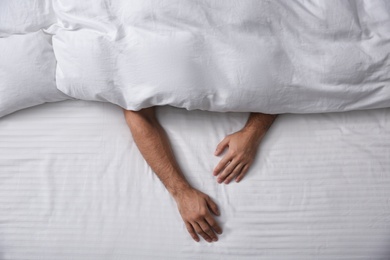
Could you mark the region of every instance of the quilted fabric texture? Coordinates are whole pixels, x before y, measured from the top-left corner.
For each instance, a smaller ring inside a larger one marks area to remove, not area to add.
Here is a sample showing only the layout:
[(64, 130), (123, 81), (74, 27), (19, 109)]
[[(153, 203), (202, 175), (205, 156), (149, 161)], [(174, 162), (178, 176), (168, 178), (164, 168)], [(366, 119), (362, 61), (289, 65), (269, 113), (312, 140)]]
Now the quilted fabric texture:
[(60, 101), (72, 98), (59, 91), (56, 87), (55, 79), (56, 61), (53, 50), (52, 43), (52, 35), (44, 32), (45, 28), (57, 22), (49, 1), (43, 1), (7, 0), (5, 1), (0, 1), (0, 117), (22, 109), (48, 102)]
[[(186, 1), (178, 0), (91, 0), (15, 1), (0, 1), (0, 74), (4, 79), (0, 84), (0, 116), (34, 104), (71, 98), (109, 102), (131, 110), (138, 110), (146, 107), (168, 105), (184, 108), (225, 112), (302, 113), (333, 112), (390, 107), (390, 4), (387, 0), (331, 1), (201, 0)], [(27, 42), (14, 44), (18, 40)], [(39, 42), (46, 37), (46, 43)]]
[(57, 74), (58, 88), (65, 93), (76, 98), (111, 102), (128, 109), (135, 110), (156, 105), (170, 105), (178, 107), (216, 111), (245, 111), (271, 113), (304, 113), (327, 112), (386, 107), (390, 106), (390, 5), (388, 1), (274, 1), (196, 0), (192, 1), (172, 0), (135, 0), (131, 1), (87, 0), (57, 0), (53, 6), (60, 23), (52, 40), (58, 61)]

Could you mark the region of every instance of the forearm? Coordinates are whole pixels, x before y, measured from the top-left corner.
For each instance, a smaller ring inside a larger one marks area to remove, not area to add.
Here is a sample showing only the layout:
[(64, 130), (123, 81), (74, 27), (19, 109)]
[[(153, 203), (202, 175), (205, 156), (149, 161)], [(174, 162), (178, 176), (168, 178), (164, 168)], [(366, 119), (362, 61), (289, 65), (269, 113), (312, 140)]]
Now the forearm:
[(126, 120), (133, 136), (133, 138), (144, 158), (163, 183), (175, 200), (180, 213), (186, 226), (187, 230), (195, 241), (199, 241), (198, 233), (208, 242), (217, 241), (218, 239), (215, 233), (221, 234), (222, 230), (211, 214), (219, 215), (218, 207), (209, 196), (191, 187), (183, 175), (173, 154), (167, 135), (155, 117), (154, 108), (152, 107), (136, 112), (124, 110)]
[(263, 137), (268, 130), (271, 126), (278, 115), (265, 114), (261, 113), (251, 113), (246, 123), (246, 124), (242, 130), (246, 131), (250, 131), (254, 133), (260, 137), (260, 138)]
[(145, 116), (142, 113), (124, 110), (126, 121), (131, 131), (134, 140), (144, 158), (162, 182), (173, 197), (177, 196), (181, 192), (191, 187), (188, 182), (187, 182), (176, 161), (167, 136), (164, 130), (158, 122), (154, 115)]

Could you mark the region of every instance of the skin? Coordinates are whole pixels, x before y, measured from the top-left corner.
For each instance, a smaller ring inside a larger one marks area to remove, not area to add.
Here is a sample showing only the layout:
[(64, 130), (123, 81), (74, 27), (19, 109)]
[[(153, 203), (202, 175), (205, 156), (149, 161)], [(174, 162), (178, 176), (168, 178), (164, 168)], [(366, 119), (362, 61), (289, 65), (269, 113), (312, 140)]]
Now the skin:
[[(219, 216), (220, 214), (217, 204), (206, 194), (192, 187), (185, 178), (173, 154), (167, 135), (155, 116), (155, 108), (151, 107), (136, 111), (124, 110), (125, 119), (129, 127), (135, 142), (146, 161), (162, 182), (176, 202), (180, 214), (186, 226), (188, 232), (195, 241), (200, 242), (199, 235), (209, 242), (214, 242), (218, 240), (217, 234), (222, 234), (222, 229), (213, 216)], [(228, 183), (234, 178), (238, 182), (244, 177), (253, 161), (259, 144), (267, 131), (277, 116), (258, 113), (251, 113), (246, 124), (243, 129), (227, 136), (218, 144), (215, 155), (220, 155), (224, 150), (228, 150), (216, 167), (213, 172), (219, 183)]]
[(228, 151), (215, 168), (213, 172), (214, 176), (218, 176), (217, 178), (218, 184), (223, 182), (226, 184), (230, 183), (234, 178), (236, 182), (240, 182), (246, 174), (254, 159), (261, 141), (278, 115), (273, 115), (258, 113), (251, 113), (244, 128), (239, 131), (226, 136), (217, 146), (215, 153), (218, 157), (224, 150), (228, 149)]

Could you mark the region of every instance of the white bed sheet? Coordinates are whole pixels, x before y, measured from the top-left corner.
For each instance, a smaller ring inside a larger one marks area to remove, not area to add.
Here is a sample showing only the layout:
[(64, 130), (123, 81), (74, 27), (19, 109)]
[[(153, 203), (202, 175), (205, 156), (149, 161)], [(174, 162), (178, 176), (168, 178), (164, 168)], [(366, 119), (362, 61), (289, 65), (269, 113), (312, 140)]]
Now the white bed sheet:
[(157, 110), (158, 116), (169, 136), (181, 167), (192, 184), (212, 197), (220, 206), (221, 216), (217, 218), (224, 230), (217, 243), (194, 242), (187, 233), (173, 200), (143, 159), (133, 141), (120, 108), (108, 103), (69, 100), (63, 102), (46, 104), (12, 114), (0, 119), (0, 259), (38, 259), (42, 260), (75, 259), (268, 259), (276, 260), (337, 259), (363, 260), (372, 259), (390, 259), (390, 109), (383, 109), (327, 114), (294, 115), (288, 114), (279, 117), (262, 143), (254, 165), (240, 184), (219, 185), (211, 171), (220, 159), (212, 154), (216, 145), (225, 135), (241, 128), (247, 119), (248, 113), (217, 113), (162, 107)]

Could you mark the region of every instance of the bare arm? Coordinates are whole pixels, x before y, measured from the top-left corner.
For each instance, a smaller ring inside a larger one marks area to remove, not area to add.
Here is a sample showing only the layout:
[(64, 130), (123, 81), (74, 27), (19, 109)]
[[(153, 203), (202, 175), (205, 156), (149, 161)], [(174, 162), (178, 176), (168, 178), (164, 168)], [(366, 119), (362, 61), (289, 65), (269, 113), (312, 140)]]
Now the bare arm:
[(199, 237), (195, 234), (197, 233), (209, 242), (218, 240), (215, 233), (221, 234), (222, 230), (209, 212), (219, 215), (218, 207), (207, 195), (191, 187), (185, 178), (176, 161), (166, 134), (155, 116), (155, 107), (135, 111), (124, 110), (125, 118), (133, 136), (134, 140), (143, 156), (147, 162), (163, 183), (176, 202), (180, 213), (186, 225), (188, 231), (195, 241), (199, 241)]
[(234, 177), (238, 183), (244, 176), (253, 162), (255, 156), (259, 145), (261, 141), (278, 115), (263, 114), (261, 113), (251, 113), (244, 128), (239, 131), (225, 137), (218, 145), (215, 152), (215, 155), (220, 155), (228, 147), (228, 151), (215, 168), (213, 173), (217, 178), (217, 182), (228, 184)]

